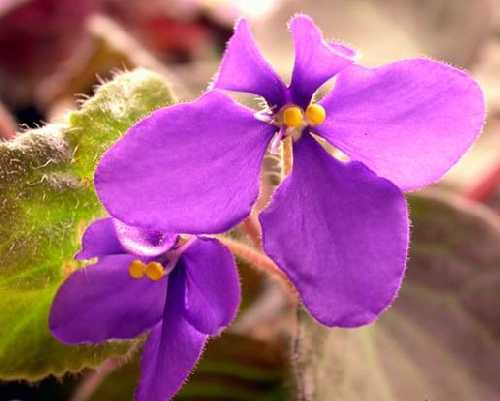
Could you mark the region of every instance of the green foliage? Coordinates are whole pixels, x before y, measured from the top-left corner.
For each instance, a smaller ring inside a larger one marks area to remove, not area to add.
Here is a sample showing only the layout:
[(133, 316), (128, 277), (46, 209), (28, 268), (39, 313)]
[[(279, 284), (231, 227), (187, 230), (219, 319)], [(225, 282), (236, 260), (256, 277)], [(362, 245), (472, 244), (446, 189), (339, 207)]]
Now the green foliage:
[(427, 196), (411, 196), (410, 201), (413, 224), (412, 244), (407, 274), (400, 295), (390, 310), (386, 312), (375, 325), (357, 330), (326, 329), (317, 324), (303, 311), (300, 316), (302, 335), (298, 346), (297, 379), (299, 391), (305, 400), (324, 401), (358, 401), (373, 400), (396, 401), (409, 399), (426, 400), (479, 401), (496, 398), (500, 392), (497, 369), (500, 364), (500, 243), (500, 219), (484, 207), (468, 204), (463, 201), (438, 192)]
[(173, 103), (173, 98), (167, 85), (157, 74), (141, 69), (119, 75), (112, 81), (101, 86), (93, 97), (83, 104), (80, 111), (70, 114), (68, 122), (62, 125), (53, 125), (20, 134), (12, 141), (0, 142), (0, 316), (0, 379), (38, 379), (49, 374), (60, 375), (67, 371), (77, 371), (87, 366), (95, 366), (108, 356), (128, 351), (128, 344), (118, 342), (100, 346), (65, 346), (52, 339), (47, 327), (47, 316), (54, 295), (65, 276), (78, 267), (72, 257), (79, 247), (80, 235), (90, 220), (104, 213), (95, 195), (92, 183), (93, 171), (100, 156), (130, 125), (156, 108)]
[(135, 122), (159, 107), (174, 103), (175, 99), (171, 91), (160, 76), (144, 69), (137, 69), (130, 73), (119, 75), (112, 81), (100, 87), (94, 96), (85, 102), (79, 111), (71, 113), (69, 117), (69, 124), (70, 128), (67, 132), (67, 137), (72, 145), (76, 150), (74, 168), (79, 176), (92, 180), (95, 164), (103, 152)]

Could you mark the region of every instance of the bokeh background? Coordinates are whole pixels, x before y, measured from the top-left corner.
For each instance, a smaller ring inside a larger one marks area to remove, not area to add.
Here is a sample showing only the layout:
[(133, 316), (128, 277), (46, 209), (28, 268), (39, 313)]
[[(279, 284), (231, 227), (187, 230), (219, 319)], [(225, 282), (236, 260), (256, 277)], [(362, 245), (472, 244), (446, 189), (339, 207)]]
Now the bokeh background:
[[(230, 332), (211, 344), (202, 363), (177, 399), (213, 401), (261, 400), (346, 401), (500, 401), (500, 165), (500, 1), (494, 0), (117, 0), (0, 0), (0, 137), (7, 141), (27, 128), (64, 120), (65, 112), (77, 108), (82, 99), (93, 94), (97, 84), (110, 79), (116, 72), (142, 66), (158, 72), (168, 80), (180, 100), (192, 100), (204, 91), (215, 72), (234, 23), (241, 15), (249, 19), (261, 50), (284, 78), (290, 75), (294, 55), (285, 22), (299, 11), (310, 15), (327, 35), (360, 50), (362, 64), (374, 66), (404, 58), (428, 56), (468, 70), (482, 85), (488, 101), (488, 120), (480, 140), (440, 184), (410, 199), (414, 224), (409, 271), (400, 298), (375, 327), (354, 331), (321, 329), (299, 311), (298, 322), (290, 300), (279, 285), (240, 262), (246, 299), (243, 310)], [(107, 360), (100, 369), (32, 383), (20, 381), (0, 381), (0, 400), (47, 401), (122, 401), (131, 399), (138, 371), (136, 358)]]

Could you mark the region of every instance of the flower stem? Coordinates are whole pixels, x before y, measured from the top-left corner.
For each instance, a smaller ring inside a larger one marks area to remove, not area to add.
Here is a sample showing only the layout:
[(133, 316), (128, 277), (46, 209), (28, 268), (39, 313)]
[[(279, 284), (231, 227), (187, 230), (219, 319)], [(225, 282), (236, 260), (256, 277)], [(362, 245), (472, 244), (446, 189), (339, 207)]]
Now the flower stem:
[(281, 179), (282, 181), (288, 176), (292, 169), (293, 163), (293, 140), (291, 136), (288, 136), (283, 139), (282, 143), (281, 152)]
[(83, 378), (81, 384), (77, 387), (75, 392), (71, 398), (71, 401), (86, 401), (90, 399), (103, 381), (115, 370), (122, 366), (127, 361), (128, 357), (122, 357), (113, 357), (106, 360), (94, 371), (91, 372)]
[(275, 278), (286, 287), (287, 291), (291, 289), (295, 292), (295, 289), (289, 281), (287, 277), (276, 265), (270, 258), (257, 250), (245, 244), (227, 237), (219, 236), (218, 239), (231, 250), (234, 255), (243, 259), (263, 271), (268, 273)]
[(261, 249), (261, 235), (259, 223), (256, 215), (253, 213), (242, 222), (241, 226), (243, 230), (256, 248)]

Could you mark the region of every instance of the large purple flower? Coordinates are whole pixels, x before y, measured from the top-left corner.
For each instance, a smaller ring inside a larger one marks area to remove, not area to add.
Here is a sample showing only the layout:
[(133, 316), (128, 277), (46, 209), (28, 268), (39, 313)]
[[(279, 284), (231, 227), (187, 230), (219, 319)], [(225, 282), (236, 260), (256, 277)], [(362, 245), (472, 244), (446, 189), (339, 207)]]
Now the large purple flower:
[[(103, 157), (96, 172), (95, 183), (100, 198), (112, 214), (128, 223), (183, 233), (222, 232), (248, 216), (257, 196), (261, 162), (269, 144), (289, 135), (293, 137), (293, 170), (277, 190), (270, 205), (261, 216), (264, 249), (298, 288), (305, 305), (316, 319), (329, 326), (353, 327), (371, 322), (390, 304), (397, 292), (404, 274), (409, 234), (406, 202), (401, 191), (422, 187), (439, 179), (466, 151), (480, 132), (484, 119), (484, 104), (481, 89), (466, 73), (445, 64), (425, 59), (406, 60), (371, 69), (355, 64), (355, 53), (339, 44), (327, 43), (311, 19), (305, 16), (297, 16), (289, 23), (295, 48), (295, 62), (290, 85), (286, 86), (259, 52), (252, 38), (246, 21), (240, 20), (228, 45), (212, 90), (193, 102), (164, 108), (138, 123)], [(270, 107), (258, 113), (231, 100), (221, 90), (248, 92), (262, 96)], [(346, 154), (351, 161), (343, 162), (332, 157), (311, 134), (321, 137)], [(334, 75), (337, 80), (334, 89), (318, 102), (314, 101), (314, 92)]]
[(82, 249), (76, 257), (80, 259), (98, 258), (97, 263), (75, 271), (63, 284), (56, 295), (49, 318), (50, 330), (57, 339), (68, 344), (94, 343), (112, 339), (130, 339), (150, 330), (144, 349), (141, 365), (141, 378), (136, 394), (136, 401), (164, 401), (171, 398), (178, 390), (198, 360), (208, 336), (217, 334), (233, 320), (240, 302), (240, 286), (233, 258), (229, 251), (215, 239), (197, 236), (186, 242), (177, 236), (133, 228), (111, 218), (96, 220), (85, 232), (82, 242)]

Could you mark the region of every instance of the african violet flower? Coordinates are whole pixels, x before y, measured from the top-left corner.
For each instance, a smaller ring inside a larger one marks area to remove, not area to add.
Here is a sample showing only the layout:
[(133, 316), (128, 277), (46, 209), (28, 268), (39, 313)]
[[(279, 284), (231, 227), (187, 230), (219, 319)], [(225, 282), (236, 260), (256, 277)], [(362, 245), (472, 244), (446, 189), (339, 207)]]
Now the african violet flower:
[[(257, 196), (261, 163), (269, 144), (287, 136), (293, 136), (293, 170), (276, 191), (270, 205), (261, 215), (264, 249), (297, 287), (305, 305), (316, 319), (328, 326), (354, 327), (372, 322), (394, 299), (404, 274), (409, 234), (407, 207), (402, 191), (416, 189), (436, 181), (462, 156), (480, 132), (484, 119), (484, 104), (481, 89), (466, 73), (445, 64), (425, 59), (404, 60), (375, 68), (366, 68), (356, 64), (354, 51), (338, 44), (326, 42), (310, 18), (299, 15), (291, 20), (290, 25), (295, 51), (295, 61), (290, 86), (285, 84), (262, 57), (253, 40), (246, 21), (238, 22), (211, 90), (195, 101), (160, 109), (134, 126), (101, 160), (95, 175), (96, 188), (102, 201), (113, 215), (128, 222), (175, 232), (193, 233), (222, 232), (248, 216)], [(259, 113), (236, 103), (220, 90), (254, 93), (263, 97), (270, 108)], [(345, 163), (332, 157), (311, 134), (317, 135), (345, 153), (351, 160)], [(317, 103), (314, 99), (315, 91), (334, 75), (336, 80), (335, 88)]]
[(96, 220), (85, 232), (82, 242), (82, 250), (77, 254), (76, 259), (99, 258), (96, 263), (76, 271), (63, 283), (56, 296), (50, 313), (49, 324), (53, 335), (62, 342), (70, 344), (95, 343), (112, 339), (131, 339), (149, 330), (149, 335), (144, 347), (141, 365), (141, 377), (136, 394), (136, 401), (164, 401), (171, 398), (178, 390), (196, 363), (209, 336), (216, 335), (234, 318), (240, 301), (240, 286), (233, 258), (230, 252), (214, 238), (196, 237), (186, 241), (176, 235), (163, 235), (159, 232), (143, 230), (131, 227), (111, 218)]

